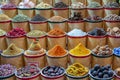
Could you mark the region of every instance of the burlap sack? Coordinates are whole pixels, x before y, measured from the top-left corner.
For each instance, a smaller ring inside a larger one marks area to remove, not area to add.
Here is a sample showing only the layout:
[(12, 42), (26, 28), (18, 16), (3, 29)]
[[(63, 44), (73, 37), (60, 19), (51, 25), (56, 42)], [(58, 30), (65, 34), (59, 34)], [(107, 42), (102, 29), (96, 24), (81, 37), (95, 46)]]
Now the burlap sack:
[(51, 8), (45, 9), (37, 9), (36, 7), (35, 12), (35, 14), (38, 14), (46, 18), (46, 19), (50, 19), (48, 18), (52, 17), (52, 9)]
[(96, 66), (95, 65), (95, 64), (99, 64), (100, 66), (104, 66), (108, 65), (108, 64), (112, 66), (113, 58), (113, 56), (112, 55), (108, 56), (101, 56), (95, 55), (92, 51), (92, 67)]
[(41, 69), (45, 67), (46, 65), (46, 60), (45, 53), (38, 55), (30, 55), (30, 56), (26, 54), (26, 53), (25, 51), (24, 56), (25, 64), (26, 66), (31, 64), (35, 64), (36, 65)]
[(86, 16), (87, 14), (87, 9), (86, 8), (82, 8), (78, 9), (71, 8), (70, 11), (70, 15), (68, 16), (73, 16), (75, 12), (80, 13), (81, 13), (81, 14), (83, 18), (88, 17)]
[(7, 56), (3, 54), (1, 54), (1, 64), (10, 64), (14, 66), (18, 69), (23, 67), (24, 66), (23, 57), (23, 52), (19, 54), (14, 56)]
[(61, 8), (63, 9), (57, 8), (53, 8), (53, 12), (55, 16), (60, 16), (64, 18), (69, 18), (69, 8)]
[(120, 59), (120, 55), (119, 57), (118, 55), (114, 54), (113, 62), (112, 66), (114, 70), (120, 67), (120, 62), (119, 64)]
[(87, 0), (87, 4), (90, 4), (92, 2), (97, 2), (101, 4), (102, 6), (102, 0)]
[(28, 8), (18, 8), (18, 12), (19, 14), (23, 14), (31, 18), (34, 17), (35, 13), (33, 8), (28, 9), (30, 8), (26, 9)]
[(119, 15), (120, 9), (120, 8), (104, 8), (104, 14), (105, 12), (104, 17), (110, 15), (110, 14), (114, 14)]
[(63, 47), (65, 50), (66, 48), (66, 35), (56, 36), (48, 35), (47, 39), (48, 49), (50, 49), (54, 47), (55, 45), (59, 45)]
[(85, 22), (83, 21), (68, 21), (68, 32), (76, 28), (78, 29), (82, 29), (80, 30), (85, 31)]
[(67, 36), (68, 42), (68, 50), (70, 50), (77, 46), (80, 42), (81, 43), (85, 46), (87, 45), (87, 36), (81, 36), (77, 37), (73, 36)]
[(102, 46), (106, 45), (106, 42), (107, 36), (94, 36), (88, 35), (87, 45), (87, 49), (88, 47), (91, 51), (93, 49), (98, 45)]
[(107, 43), (110, 47), (110, 48), (114, 49), (112, 48), (120, 47), (120, 35), (119, 37), (115, 36), (110, 36), (109, 34), (108, 38)]
[(76, 2), (80, 2), (84, 4), (85, 5), (87, 5), (87, 0), (71, 0), (71, 4)]
[(27, 21), (23, 22), (12, 22), (13, 28), (14, 28), (18, 27), (23, 29), (27, 32), (29, 32), (30, 31), (29, 22)]
[(75, 56), (71, 54), (69, 54), (70, 56), (70, 64), (78, 63), (83, 64), (81, 65), (88, 67), (86, 68), (91, 68), (91, 54), (83, 56)]
[(15, 80), (16, 79), (14, 74), (11, 75), (6, 77), (0, 77), (0, 80)]
[(89, 80), (89, 75), (88, 74), (83, 76), (78, 77), (69, 75), (66, 73), (67, 79), (68, 80)]
[(27, 49), (27, 44), (26, 37), (25, 36), (19, 37), (8, 37), (7, 35), (6, 40), (7, 38), (7, 43), (8, 47), (11, 43), (13, 43), (18, 47), (25, 50)]
[(104, 9), (102, 8), (87, 8), (88, 11), (87, 16), (92, 16), (96, 15), (100, 17), (103, 17), (104, 15), (103, 11), (104, 13)]
[(4, 36), (0, 36), (0, 44), (3, 46), (0, 46), (0, 50), (5, 50), (7, 48), (6, 37)]
[(38, 4), (42, 2), (48, 3), (48, 4), (52, 5), (53, 4), (53, 0), (37, 0), (37, 2)]
[(48, 30), (48, 26), (47, 21), (45, 21), (41, 22), (29, 21), (30, 27), (31, 32), (33, 30), (38, 30), (47, 32)]
[(56, 27), (60, 27), (63, 31), (67, 32), (68, 30), (67, 29), (68, 25), (67, 27), (67, 21), (59, 22), (54, 22), (48, 21), (49, 27), (50, 31), (51, 30)]
[(111, 21), (105, 20), (105, 28), (107, 29), (108, 28), (112, 28), (120, 25), (120, 21)]
[(1, 8), (4, 14), (5, 14), (9, 17), (12, 18), (18, 14), (17, 8), (11, 8), (9, 9)]
[[(59, 57), (53, 57), (48, 55), (48, 53), (46, 54), (47, 58), (47, 61), (49, 66), (58, 66), (62, 67), (66, 69), (68, 65), (68, 53), (63, 56)], [(57, 61), (57, 62), (56, 63), (56, 61)]]
[(104, 5), (110, 2), (116, 2), (116, 0), (102, 0), (102, 4)]
[(59, 2), (63, 2), (67, 5), (69, 5), (69, 2), (71, 1), (67, 0), (53, 0), (54, 2), (54, 4)]
[(104, 24), (103, 21), (96, 21), (94, 22), (90, 21), (86, 21), (85, 26), (85, 31), (87, 32), (91, 31), (96, 28), (104, 28), (103, 25)]
[(9, 2), (15, 4), (17, 7), (18, 5), (18, 4), (23, 0), (9, 0)]
[(28, 37), (27, 35), (27, 46), (29, 49), (31, 42), (32, 44), (33, 40), (37, 40), (35, 39), (39, 40), (39, 42), (42, 48), (47, 49), (47, 40), (46, 36), (43, 36), (38, 38), (32, 37)]
[(12, 28), (11, 21), (0, 21), (0, 29), (5, 30), (3, 31), (9, 32)]

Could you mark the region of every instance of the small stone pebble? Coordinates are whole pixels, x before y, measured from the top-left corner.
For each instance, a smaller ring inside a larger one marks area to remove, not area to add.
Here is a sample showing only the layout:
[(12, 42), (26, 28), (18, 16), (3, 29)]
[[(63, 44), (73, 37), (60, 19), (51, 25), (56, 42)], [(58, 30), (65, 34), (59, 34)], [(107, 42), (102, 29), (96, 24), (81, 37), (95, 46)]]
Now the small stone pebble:
[(119, 56), (120, 56), (120, 47), (116, 48), (114, 48), (113, 51), (113, 53)]
[(42, 16), (38, 14), (37, 14), (30, 20), (33, 21), (46, 21), (47, 19)]
[(31, 77), (36, 75), (40, 73), (40, 70), (38, 69), (39, 68), (33, 65), (29, 66), (25, 66), (24, 68), (18, 69), (16, 75), (19, 77)]
[(77, 29), (73, 29), (72, 31), (68, 32), (68, 35), (71, 36), (83, 36), (87, 35), (87, 33), (82, 31), (83, 30)]
[(7, 36), (12, 37), (18, 37), (25, 36), (26, 32), (21, 28), (15, 28), (13, 29), (7, 33)]
[(14, 74), (15, 68), (15, 67), (9, 64), (3, 64), (5, 65), (0, 65), (0, 77), (4, 77), (9, 76)]
[(96, 28), (91, 31), (87, 33), (90, 35), (95, 36), (105, 36), (106, 34), (105, 30), (102, 28)]
[(57, 2), (59, 3), (55, 3), (54, 8), (67, 8), (69, 6), (67, 5), (66, 4), (62, 2)]
[(97, 47), (92, 50), (94, 54), (101, 56), (105, 56), (113, 54), (112, 51), (112, 49), (107, 45), (103, 46), (99, 46), (99, 44)]
[[(97, 78), (100, 78), (100, 80), (107, 80), (106, 78), (112, 78), (114, 76), (114, 73), (111, 67), (110, 67), (110, 65), (106, 65), (106, 66), (101, 66), (97, 64), (90, 70), (90, 73), (93, 77), (97, 79)], [(108, 80), (109, 80), (109, 79)]]
[(115, 14), (109, 14), (111, 15), (107, 15), (104, 19), (104, 20), (113, 21), (120, 21), (120, 16), (119, 16)]
[(74, 12), (73, 16), (69, 18), (69, 21), (78, 21), (83, 20), (83, 18), (80, 12)]
[(63, 74), (64, 73), (64, 69), (60, 67), (54, 66), (50, 66), (46, 67), (45, 69), (43, 69), (42, 73), (46, 76), (51, 77), (55, 77)]

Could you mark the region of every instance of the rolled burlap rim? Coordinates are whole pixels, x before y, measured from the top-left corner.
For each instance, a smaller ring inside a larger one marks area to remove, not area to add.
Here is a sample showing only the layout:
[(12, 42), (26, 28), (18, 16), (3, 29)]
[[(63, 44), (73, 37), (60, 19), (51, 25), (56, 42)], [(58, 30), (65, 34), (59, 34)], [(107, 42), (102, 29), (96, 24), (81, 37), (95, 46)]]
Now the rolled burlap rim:
[(14, 73), (8, 76), (0, 77), (1, 80), (5, 79), (10, 80), (16, 79), (15, 78), (15, 74)]

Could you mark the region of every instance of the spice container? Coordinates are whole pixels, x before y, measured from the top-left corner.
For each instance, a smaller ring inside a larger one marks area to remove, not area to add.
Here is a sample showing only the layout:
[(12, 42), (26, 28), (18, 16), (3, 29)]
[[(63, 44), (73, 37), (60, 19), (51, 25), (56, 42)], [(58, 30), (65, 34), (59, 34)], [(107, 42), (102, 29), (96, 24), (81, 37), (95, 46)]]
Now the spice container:
[(80, 43), (81, 43), (85, 46), (86, 46), (87, 40), (87, 33), (86, 33), (79, 29), (73, 29), (73, 30), (67, 33), (68, 45), (68, 50), (72, 49)]
[(107, 16), (104, 18), (104, 20), (106, 28), (107, 30), (107, 28), (111, 28), (116, 27), (120, 25), (120, 16), (119, 16), (115, 14), (111, 14)]
[(43, 69), (41, 68), (45, 67), (46, 63), (45, 53), (47, 52), (43, 49), (39, 43), (39, 41), (33, 41), (33, 42), (30, 46), (28, 50), (25, 51), (24, 55), (25, 65), (35, 64), (36, 65), (40, 68)]
[(48, 28), (47, 19), (38, 14), (34, 16), (31, 20), (30, 22), (29, 20), (30, 26), (30, 30), (38, 30), (47, 32), (48, 30)]
[(90, 16), (85, 19), (86, 23), (85, 24), (85, 31), (88, 32), (96, 28), (103, 28), (103, 21), (101, 17), (94, 15), (95, 16)]
[(77, 63), (75, 62), (82, 64), (82, 65), (87, 67), (90, 68), (91, 68), (91, 51), (84, 46), (83, 44), (79, 43), (77, 46), (69, 51), (70, 60), (70, 64)]
[(52, 6), (49, 4), (42, 2), (36, 6), (35, 9), (35, 13), (40, 15), (46, 18), (47, 19), (49, 19), (52, 15)]
[(64, 31), (58, 27), (55, 27), (55, 28), (49, 31), (47, 37), (48, 49), (50, 49), (54, 47), (55, 45), (59, 45), (63, 47), (64, 48), (66, 48), (66, 35)]
[(18, 28), (22, 28), (27, 32), (31, 31), (30, 30), (29, 26), (29, 22), (27, 22), (31, 19), (29, 17), (23, 14), (19, 14), (15, 16), (12, 20), (12, 22), (13, 28), (20, 27)]
[[(75, 63), (71, 65), (66, 69), (66, 75), (68, 79), (69, 80), (89, 80), (89, 76), (88, 75), (89, 69), (86, 67), (85, 67), (79, 63)], [(79, 71), (80, 71), (80, 72), (79, 73)]]
[[(49, 66), (59, 66), (65, 68), (67, 68), (68, 64), (68, 53), (63, 47), (59, 45), (55, 45), (52, 49), (50, 49), (46, 55), (47, 57), (47, 61)], [(57, 62), (56, 63), (56, 61), (57, 61)]]
[(108, 28), (107, 30), (108, 38), (107, 42), (109, 46), (113, 49), (113, 48), (118, 47), (120, 46), (120, 28), (118, 27), (114, 27), (112, 28)]
[(25, 31), (21, 28), (15, 28), (13, 29), (9, 32), (6, 34), (7, 45), (9, 46), (12, 42), (13, 43), (20, 48), (26, 50), (27, 48), (27, 44), (25, 34), (26, 34)]
[(103, 17), (103, 7), (101, 7), (100, 3), (96, 2), (91, 2), (87, 7), (88, 12), (88, 16), (92, 16), (96, 15), (102, 17)]
[[(58, 2), (56, 3), (55, 3), (53, 8), (53, 12), (55, 16), (60, 16), (64, 18), (68, 18), (69, 16), (69, 10), (68, 5), (67, 5), (63, 2)], [(63, 16), (63, 14), (64, 14), (64, 15)]]
[(120, 65), (119, 61), (120, 59), (120, 47), (116, 48), (114, 48), (113, 51), (114, 56), (113, 61), (113, 66), (112, 64), (113, 68), (114, 69), (115, 69), (119, 67)]
[[(89, 80), (113, 80), (114, 78), (114, 73), (110, 66), (109, 65), (103, 66), (101, 66), (97, 64), (93, 67), (95, 68), (92, 68), (89, 72), (90, 77), (91, 79)], [(98, 70), (98, 71), (97, 72), (97, 70)]]
[(104, 8), (105, 14), (103, 15), (108, 16), (110, 14), (114, 14), (119, 15), (120, 10), (119, 5), (117, 2), (111, 2), (107, 3), (105, 6), (104, 4)]
[(85, 28), (85, 23), (81, 14), (82, 13), (77, 13), (75, 12), (73, 16), (71, 16), (68, 20), (68, 31), (70, 31), (76, 28), (79, 29), (83, 30), (84, 32), (85, 30), (84, 26)]
[[(9, 47), (5, 50), (4, 50), (2, 54), (1, 52), (1, 64), (9, 64), (13, 65), (17, 68), (20, 68), (24, 66), (23, 60), (23, 56), (24, 50), (20, 48), (19, 48), (14, 44), (13, 44), (9, 45)], [(18, 63), (18, 61), (19, 61), (19, 62)]]
[(4, 14), (0, 14), (0, 29), (1, 29), (7, 32), (11, 30), (12, 29), (11, 20), (8, 16)]
[(65, 75), (65, 71), (64, 68), (56, 66), (48, 66), (46, 67), (41, 70), (41, 74), (42, 80), (65, 80), (65, 76), (63, 75)]
[(30, 31), (30, 32), (26, 34), (27, 38), (27, 43), (28, 47), (29, 47), (31, 43), (35, 40), (38, 40), (41, 45), (44, 49), (47, 49), (47, 44), (46, 33), (43, 31), (35, 30), (34, 30)]
[(18, 8), (18, 12), (19, 14), (23, 14), (31, 18), (34, 16), (35, 12), (34, 11), (35, 3), (32, 3), (34, 2), (27, 0), (23, 0), (25, 1), (20, 2)]
[(0, 50), (5, 50), (7, 48), (6, 37), (5, 38), (6, 32), (4, 30), (0, 29), (0, 44), (3, 46), (0, 46)]
[(92, 66), (93, 68), (95, 64), (100, 64), (98, 65), (104, 66), (108, 64), (112, 66), (113, 56), (111, 55), (113, 55), (111, 47), (110, 49), (108, 45), (103, 46), (99, 46), (99, 45), (95, 47), (92, 51)]
[(15, 67), (9, 64), (3, 64), (5, 65), (0, 65), (0, 71), (1, 71), (0, 75), (0, 79), (3, 80), (15, 80), (14, 71), (15, 71)]
[[(83, 3), (79, 2), (75, 2), (71, 4), (70, 8), (71, 12), (70, 11), (70, 16), (74, 16), (74, 13), (81, 13), (82, 17), (85, 18), (87, 13), (86, 14), (87, 10), (86, 12), (86, 7)], [(86, 0), (84, 0), (84, 1), (85, 1)]]
[(17, 16), (18, 11), (17, 10), (17, 6), (15, 4), (9, 3), (4, 5), (1, 7), (1, 9), (3, 12), (5, 14), (11, 18), (13, 18), (16, 14)]
[(40, 80), (40, 69), (37, 67), (33, 65), (28, 65), (30, 66), (26, 66), (23, 68), (21, 68), (15, 71), (15, 75), (17, 78), (15, 79), (20, 80)]
[(119, 80), (120, 78), (120, 68), (119, 67), (115, 69), (115, 76), (114, 80)]
[(67, 19), (64, 18), (60, 16), (55, 16), (51, 17), (49, 20), (48, 18), (49, 28), (50, 30), (57, 26), (59, 27), (66, 32), (67, 32)]
[(85, 0), (69, 0), (72, 2), (69, 4), (72, 4), (80, 2), (84, 4), (85, 5), (87, 5), (87, 1)]
[(88, 38), (87, 43), (87, 47), (92, 50), (94, 48), (98, 45), (102, 45), (100, 46), (106, 45), (106, 42), (107, 38), (106, 33), (103, 28), (96, 28), (92, 30), (93, 31), (88, 32)]

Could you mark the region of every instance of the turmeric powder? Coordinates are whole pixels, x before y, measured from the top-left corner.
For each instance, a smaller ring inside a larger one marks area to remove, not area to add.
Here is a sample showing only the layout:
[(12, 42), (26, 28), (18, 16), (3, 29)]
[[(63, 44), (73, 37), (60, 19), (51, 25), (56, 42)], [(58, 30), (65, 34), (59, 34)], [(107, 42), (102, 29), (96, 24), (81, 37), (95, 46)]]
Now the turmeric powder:
[(67, 53), (65, 49), (58, 45), (54, 46), (51, 50), (48, 51), (48, 55), (52, 56), (53, 57), (58, 57), (63, 56)]
[(85, 47), (85, 46), (80, 43), (79, 43), (75, 48), (70, 50), (70, 54), (74, 55), (75, 56), (84, 56), (90, 54), (90, 50)]

